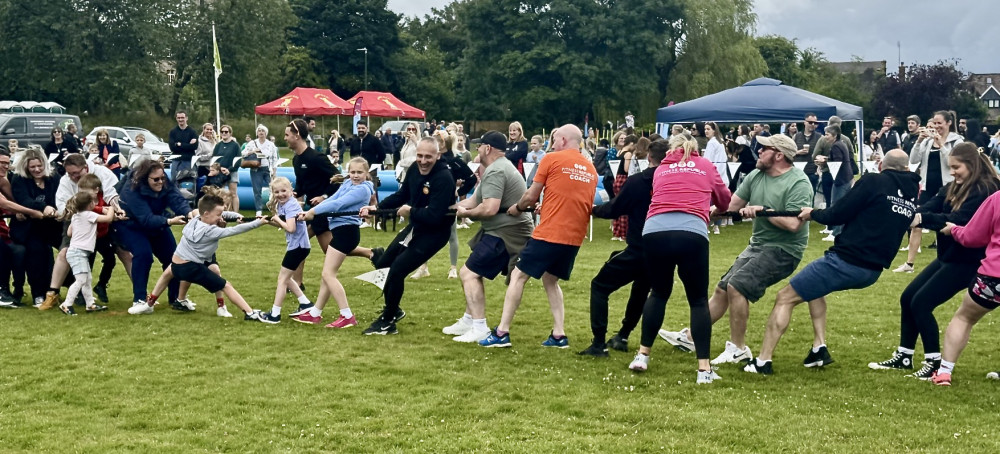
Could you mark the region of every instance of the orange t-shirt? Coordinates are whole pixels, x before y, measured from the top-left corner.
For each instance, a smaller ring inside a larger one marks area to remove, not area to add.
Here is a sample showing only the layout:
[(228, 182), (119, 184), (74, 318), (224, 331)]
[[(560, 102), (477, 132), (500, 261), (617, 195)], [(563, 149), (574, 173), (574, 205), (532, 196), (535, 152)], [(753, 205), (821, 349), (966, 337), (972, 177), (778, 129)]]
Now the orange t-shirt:
[(533, 182), (544, 184), (543, 201), (540, 216), (540, 223), (534, 230), (532, 238), (552, 243), (580, 246), (586, 236), (589, 219), (592, 210), (597, 182), (596, 168), (575, 149), (567, 149), (559, 151), (547, 153), (538, 165)]

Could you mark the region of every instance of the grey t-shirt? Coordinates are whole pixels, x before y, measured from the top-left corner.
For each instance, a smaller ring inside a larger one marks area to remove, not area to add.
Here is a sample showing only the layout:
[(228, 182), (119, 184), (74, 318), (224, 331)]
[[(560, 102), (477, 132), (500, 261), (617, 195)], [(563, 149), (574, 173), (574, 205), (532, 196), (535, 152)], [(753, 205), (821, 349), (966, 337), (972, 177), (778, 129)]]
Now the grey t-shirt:
[(529, 233), (533, 225), (530, 213), (522, 213), (518, 216), (511, 216), (506, 214), (505, 210), (517, 203), (526, 191), (525, 180), (511, 162), (504, 157), (500, 157), (485, 169), (482, 179), (475, 192), (475, 199), (478, 205), (485, 199), (500, 199), (500, 210), (496, 215), (482, 221), (482, 228), (486, 235), (507, 227), (526, 228)]

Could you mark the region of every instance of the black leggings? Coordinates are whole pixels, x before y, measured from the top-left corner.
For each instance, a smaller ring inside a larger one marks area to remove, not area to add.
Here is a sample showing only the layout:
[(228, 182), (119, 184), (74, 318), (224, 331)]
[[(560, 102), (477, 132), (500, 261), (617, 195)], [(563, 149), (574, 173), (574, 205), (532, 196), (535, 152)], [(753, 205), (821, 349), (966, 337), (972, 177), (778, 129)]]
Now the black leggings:
[(900, 297), (901, 313), (901, 329), (900, 346), (914, 350), (918, 335), (922, 338), (925, 353), (940, 353), (939, 326), (933, 314), (934, 309), (943, 304), (967, 287), (976, 274), (980, 263), (951, 263), (934, 260), (907, 286)]
[[(13, 293), (23, 292), (23, 287), (25, 280), (24, 260), (25, 256), (25, 248), (15, 243), (8, 244), (4, 240), (0, 239), (0, 289), (10, 291)], [(11, 276), (13, 276), (13, 288), (9, 287), (11, 280)]]
[(96, 254), (91, 254), (91, 266), (93, 266), (96, 255), (100, 255), (102, 260), (102, 264), (96, 286), (106, 287), (111, 279), (113, 270), (115, 268), (117, 259), (116, 248), (109, 235), (96, 240), (95, 247)]
[(685, 289), (690, 308), (690, 326), (698, 359), (709, 359), (712, 324), (707, 302), (707, 292), (709, 284), (709, 243), (705, 236), (684, 231), (665, 231), (643, 235), (643, 246), (647, 273), (652, 288), (652, 292), (646, 302), (643, 310), (641, 346), (652, 347), (663, 321), (667, 301), (671, 295), (675, 267)]
[(646, 273), (642, 247), (628, 245), (625, 250), (614, 252), (591, 282), (590, 307), (590, 320), (595, 344), (605, 344), (608, 325), (609, 297), (612, 293), (631, 283), (632, 284), (621, 328), (617, 334), (626, 340), (638, 324), (642, 314), (644, 305), (650, 291), (650, 285)]
[(405, 280), (408, 275), (430, 259), (448, 243), (450, 233), (449, 229), (443, 229), (444, 234), (424, 234), (420, 236), (414, 235), (407, 246), (403, 246), (398, 243), (404, 239), (413, 226), (409, 226), (399, 233), (375, 265), (376, 269), (390, 267), (383, 288), (385, 304), (381, 318), (386, 322), (392, 321), (398, 311), (403, 294)]

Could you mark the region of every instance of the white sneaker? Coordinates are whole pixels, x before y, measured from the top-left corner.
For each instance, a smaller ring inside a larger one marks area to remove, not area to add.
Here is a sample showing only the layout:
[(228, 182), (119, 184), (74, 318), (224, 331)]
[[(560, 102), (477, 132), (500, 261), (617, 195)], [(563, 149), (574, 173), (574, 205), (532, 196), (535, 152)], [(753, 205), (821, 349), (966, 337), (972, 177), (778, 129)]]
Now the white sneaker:
[(369, 228), (372, 226), (366, 221), (365, 221), (358, 227), (361, 228)]
[(457, 279), (458, 277), (457, 271), (455, 267), (452, 267), (449, 271), (447, 278), (450, 279)]
[(737, 348), (737, 346), (730, 341), (726, 341), (725, 350), (717, 357), (709, 362), (713, 365), (718, 365), (728, 363), (739, 363), (743, 361), (752, 360), (753, 358), (751, 350), (748, 346), (741, 349)]
[(818, 233), (825, 234), (832, 234), (832, 230), (827, 228), (826, 228), (822, 230)]
[(913, 273), (914, 271), (914, 267), (908, 264), (905, 263), (893, 270), (893, 272), (898, 273)]
[(262, 215), (262, 211), (256, 211), (255, 213), (255, 217), (261, 217)]
[(469, 225), (464, 223), (458, 223), (456, 226), (457, 229), (468, 229), (469, 227)]
[(187, 299), (180, 299), (176, 301), (176, 302), (188, 309), (190, 311), (195, 311), (196, 309), (196, 303), (193, 302)]
[(697, 384), (711, 384), (715, 380), (719, 380), (722, 378), (715, 372), (714, 368), (706, 371), (697, 370)]
[(720, 230), (719, 225), (714, 225), (713, 228), (713, 234), (718, 235), (720, 234)]
[(447, 335), (460, 336), (465, 334), (473, 328), (472, 321), (463, 317), (458, 319), (455, 323), (442, 329), (442, 332)]
[(471, 328), (465, 333), (459, 336), (453, 338), (453, 340), (457, 342), (470, 343), (477, 343), (487, 338), (491, 333), (490, 329), (478, 330), (473, 327), (469, 327)]
[(127, 311), (129, 314), (134, 315), (153, 314), (153, 307), (149, 305), (144, 301), (139, 301), (135, 301), (132, 306)]
[(677, 332), (673, 332), (662, 329), (660, 329), (658, 333), (660, 337), (670, 344), (683, 351), (688, 352), (693, 352), (695, 349), (694, 343), (688, 338), (689, 328), (684, 328)]
[(909, 246), (907, 245), (899, 249), (899, 251), (909, 251)]
[(35, 297), (33, 302), (33, 306), (36, 308), (40, 308), (45, 298), (43, 297)]
[(832, 234), (830, 234), (823, 238), (822, 237), (822, 241), (831, 242), (835, 241), (835, 236)]
[(232, 318), (233, 316), (228, 310), (225, 306), (222, 306), (217, 308), (217, 316), (227, 318)]
[(922, 233), (925, 234), (931, 233), (930, 232), (930, 230), (926, 229), (922, 229)]
[(638, 353), (637, 354), (629, 365), (628, 368), (633, 371), (639, 372), (643, 372), (647, 370), (649, 361), (649, 356)]
[(430, 276), (430, 272), (426, 265), (422, 265), (409, 277), (412, 279), (419, 279)]
[(989, 372), (986, 376), (987, 379), (996, 380), (1000, 380), (1000, 373), (993, 371), (994, 372)]

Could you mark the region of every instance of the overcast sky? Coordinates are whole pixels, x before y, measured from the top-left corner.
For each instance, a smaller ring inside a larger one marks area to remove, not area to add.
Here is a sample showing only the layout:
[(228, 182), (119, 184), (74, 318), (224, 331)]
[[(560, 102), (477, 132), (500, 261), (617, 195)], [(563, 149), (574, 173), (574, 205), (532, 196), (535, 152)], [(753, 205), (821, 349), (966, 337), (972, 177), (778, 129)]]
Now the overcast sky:
[[(906, 64), (932, 64), (945, 59), (958, 58), (960, 70), (977, 73), (1000, 73), (1000, 57), (997, 50), (1000, 45), (1000, 28), (994, 24), (1000, 15), (1000, 2), (994, 0), (843, 0), (835, 2), (812, 0), (755, 0), (758, 17), (757, 35), (776, 34), (796, 40), (800, 48), (812, 47), (822, 52), (831, 61), (848, 61), (857, 56), (865, 60), (886, 60), (888, 72), (895, 72), (900, 60)], [(388, 0), (389, 9), (408, 16), (429, 14), (432, 7), (442, 8), (452, 0)], [(897, 41), (901, 47), (901, 57), (897, 51)]]

